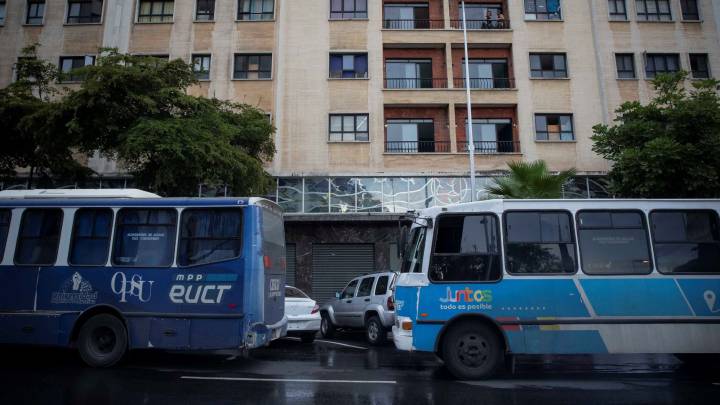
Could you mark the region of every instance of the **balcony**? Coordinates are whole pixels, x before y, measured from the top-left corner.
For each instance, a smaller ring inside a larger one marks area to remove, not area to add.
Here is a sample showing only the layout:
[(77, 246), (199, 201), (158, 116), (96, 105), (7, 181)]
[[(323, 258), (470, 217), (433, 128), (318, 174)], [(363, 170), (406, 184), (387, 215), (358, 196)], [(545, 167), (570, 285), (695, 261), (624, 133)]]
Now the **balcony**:
[[(474, 90), (482, 90), (505, 89), (515, 89), (515, 82), (513, 78), (504, 78), (495, 77), (491, 78), (470, 78), (470, 88)], [(466, 88), (466, 80), (463, 78), (456, 78), (453, 80), (454, 88)]]
[(410, 30), (433, 29), (445, 29), (445, 24), (444, 20), (431, 19), (383, 19), (383, 29), (400, 30)]
[(384, 78), (384, 89), (444, 89), (448, 87), (448, 82), (447, 78)]
[[(474, 154), (495, 154), (512, 153), (510, 154), (520, 153), (520, 142), (514, 141), (474, 141)], [(468, 143), (463, 143), (458, 145), (459, 151), (464, 153), (468, 152)]]
[[(505, 19), (492, 18), (484, 19), (468, 19), (466, 21), (468, 31), (479, 30), (505, 30), (510, 29), (510, 21)], [(453, 19), (449, 21), (451, 29), (462, 30), (463, 28), (463, 19)]]
[(385, 153), (406, 153), (410, 154), (415, 153), (449, 153), (451, 150), (449, 141), (431, 141), (387, 141), (385, 144)]

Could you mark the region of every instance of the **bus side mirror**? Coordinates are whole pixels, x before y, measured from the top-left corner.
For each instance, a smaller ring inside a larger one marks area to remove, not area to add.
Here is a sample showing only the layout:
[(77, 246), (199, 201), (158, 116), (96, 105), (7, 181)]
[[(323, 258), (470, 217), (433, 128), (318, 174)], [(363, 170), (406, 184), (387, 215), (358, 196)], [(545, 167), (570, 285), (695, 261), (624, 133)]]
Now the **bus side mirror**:
[(335, 297), (336, 299), (340, 299), (340, 292), (335, 292)]

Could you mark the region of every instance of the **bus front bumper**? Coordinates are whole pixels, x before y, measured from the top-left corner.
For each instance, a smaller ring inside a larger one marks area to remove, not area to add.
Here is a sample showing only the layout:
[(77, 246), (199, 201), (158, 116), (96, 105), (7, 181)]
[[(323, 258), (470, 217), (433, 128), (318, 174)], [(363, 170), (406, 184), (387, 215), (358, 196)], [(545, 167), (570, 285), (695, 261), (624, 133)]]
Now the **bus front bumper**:
[(252, 326), (251, 329), (246, 336), (245, 347), (251, 349), (269, 345), (271, 341), (278, 339), (286, 335), (287, 333), (287, 328), (288, 320), (287, 316), (283, 316), (282, 320), (272, 325), (266, 325), (258, 323)]
[(411, 351), (414, 349), (412, 344), (413, 340), (413, 336), (412, 329), (406, 330), (402, 328), (403, 322), (407, 322), (411, 319), (404, 317), (396, 317), (396, 321), (392, 328), (393, 341), (395, 345), (398, 350)]

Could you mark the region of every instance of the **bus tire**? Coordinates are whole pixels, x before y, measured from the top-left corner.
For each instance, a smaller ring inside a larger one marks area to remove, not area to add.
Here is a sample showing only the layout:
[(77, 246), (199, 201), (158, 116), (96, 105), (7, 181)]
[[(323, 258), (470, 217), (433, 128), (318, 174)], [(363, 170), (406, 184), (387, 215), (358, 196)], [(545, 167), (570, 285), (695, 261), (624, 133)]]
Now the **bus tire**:
[(127, 332), (123, 322), (115, 316), (107, 314), (100, 314), (92, 317), (83, 324), (80, 330), (77, 345), (81, 359), (89, 366), (99, 368), (110, 367), (114, 365), (123, 358), (127, 350), (128, 343)]
[(368, 343), (375, 346), (379, 345), (385, 342), (387, 334), (387, 332), (377, 315), (373, 315), (366, 320), (366, 325), (365, 330)]
[(447, 368), (456, 378), (470, 380), (489, 378), (494, 374), (503, 360), (503, 347), (497, 334), (486, 325), (479, 323), (463, 322), (451, 327), (443, 341), (442, 352), (444, 361)]
[(323, 337), (326, 338), (331, 338), (335, 336), (336, 329), (327, 313), (322, 313), (321, 318), (321, 326), (320, 330)]

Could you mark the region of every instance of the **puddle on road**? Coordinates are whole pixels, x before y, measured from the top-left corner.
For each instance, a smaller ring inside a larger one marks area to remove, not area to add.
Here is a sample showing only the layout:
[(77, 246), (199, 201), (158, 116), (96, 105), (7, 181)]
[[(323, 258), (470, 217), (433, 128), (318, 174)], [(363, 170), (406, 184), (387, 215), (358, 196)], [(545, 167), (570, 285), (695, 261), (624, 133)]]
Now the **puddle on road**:
[(518, 389), (535, 390), (543, 390), (566, 389), (578, 390), (609, 391), (634, 390), (640, 388), (667, 387), (667, 381), (635, 381), (631, 382), (587, 380), (492, 380), (490, 381), (463, 381), (464, 384), (487, 388), (514, 390)]

